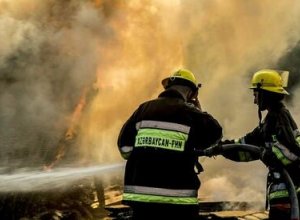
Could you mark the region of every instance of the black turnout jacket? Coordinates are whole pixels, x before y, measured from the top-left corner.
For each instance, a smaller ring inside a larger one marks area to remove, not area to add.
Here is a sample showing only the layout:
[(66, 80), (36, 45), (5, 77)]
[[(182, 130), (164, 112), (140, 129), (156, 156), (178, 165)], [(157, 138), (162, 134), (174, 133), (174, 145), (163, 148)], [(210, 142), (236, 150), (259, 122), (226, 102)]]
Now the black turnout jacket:
[[(286, 182), (281, 173), (282, 168), (286, 169), (292, 179), (299, 196), (300, 188), (300, 165), (299, 161), (300, 153), (300, 133), (296, 123), (288, 110), (283, 103), (279, 102), (270, 107), (266, 116), (263, 121), (261, 126), (256, 127), (253, 131), (235, 141), (235, 142), (255, 145), (271, 152), (272, 156), (268, 160), (271, 165), (267, 164), (265, 165), (269, 166), (270, 171), (268, 175), (267, 187), (268, 199), (270, 203), (284, 204), (289, 202)], [(224, 153), (223, 156), (232, 160), (245, 162), (260, 159), (258, 155), (254, 155), (250, 152), (232, 150)]]
[(197, 197), (197, 191), (200, 186), (200, 182), (194, 169), (195, 163), (199, 161), (194, 149), (205, 149), (217, 143), (222, 137), (222, 129), (217, 120), (213, 118), (210, 114), (203, 112), (192, 104), (186, 102), (180, 93), (171, 88), (162, 92), (159, 97), (141, 104), (123, 126), (118, 137), (118, 147), (122, 156), (127, 160), (125, 172), (124, 191), (123, 200), (130, 201), (181, 204), (194, 204)]

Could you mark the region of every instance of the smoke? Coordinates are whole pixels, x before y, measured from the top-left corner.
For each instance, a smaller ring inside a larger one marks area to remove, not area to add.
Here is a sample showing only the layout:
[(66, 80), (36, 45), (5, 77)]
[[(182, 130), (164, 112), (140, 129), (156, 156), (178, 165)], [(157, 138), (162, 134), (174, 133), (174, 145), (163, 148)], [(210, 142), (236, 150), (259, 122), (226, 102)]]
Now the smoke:
[[(0, 130), (1, 162), (10, 166), (28, 166), (32, 164), (42, 164), (53, 155), (60, 139), (70, 124), (72, 114), (85, 88), (98, 91), (88, 98), (76, 128), (76, 142), (69, 146), (80, 155), (80, 161), (84, 163), (94, 162), (101, 163), (118, 162), (122, 160), (117, 149), (116, 142), (119, 130), (124, 122), (141, 102), (156, 97), (161, 90), (160, 81), (179, 67), (186, 67), (194, 72), (203, 85), (199, 95), (203, 109), (213, 115), (224, 128), (224, 138), (234, 138), (242, 136), (257, 125), (257, 111), (248, 87), (251, 74), (260, 68), (271, 68), (277, 66), (280, 59), (296, 46), (300, 38), (299, 26), (300, 4), (295, 1), (263, 1), (256, 0), (249, 2), (234, 0), (224, 2), (219, 0), (203, 0), (167, 1), (149, 0), (143, 1), (131, 0), (103, 1), (81, 0), (56, 1), (52, 0), (28, 0), (16, 1), (0, 0), (0, 104)], [(232, 200), (263, 199), (266, 168), (258, 162), (235, 163), (219, 157), (215, 160), (211, 159), (204, 159), (205, 173), (200, 175), (203, 184), (199, 194), (214, 200)], [(292, 99), (291, 111), (295, 114), (296, 121), (300, 121), (299, 104)], [(296, 82), (293, 91), (294, 97), (300, 94)], [(250, 170), (255, 170), (255, 175), (251, 174)]]
[[(68, 122), (68, 118), (80, 96), (83, 87), (92, 83), (96, 78), (95, 74), (99, 57), (95, 45), (99, 43), (97, 37), (101, 35), (106, 36), (105, 27), (100, 32), (89, 26), (86, 18), (100, 20), (95, 9), (90, 5), (74, 1), (68, 1), (58, 4), (54, 1), (43, 1), (25, 0), (16, 2), (2, 1), (0, 5), (1, 11), (0, 23), (1, 35), (0, 58), (0, 90), (1, 109), (0, 113), (1, 135), (1, 157), (3, 163), (13, 166), (36, 164), (44, 164), (44, 160), (55, 147)], [(88, 16), (84, 16), (87, 10), (89, 10)]]

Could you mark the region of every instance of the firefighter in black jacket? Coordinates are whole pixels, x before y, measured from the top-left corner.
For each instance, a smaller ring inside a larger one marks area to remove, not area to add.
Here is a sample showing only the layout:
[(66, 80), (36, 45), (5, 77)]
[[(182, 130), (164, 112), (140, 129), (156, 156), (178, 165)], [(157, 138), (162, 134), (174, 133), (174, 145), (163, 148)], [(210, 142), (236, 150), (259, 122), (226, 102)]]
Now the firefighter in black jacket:
[[(286, 220), (290, 219), (290, 208), (291, 206), (286, 182), (284, 180), (282, 173), (280, 172), (281, 168), (285, 168), (292, 179), (298, 193), (299, 199), (300, 187), (300, 165), (299, 161), (300, 151), (300, 133), (293, 118), (288, 110), (282, 102), (285, 96), (290, 94), (283, 88), (287, 86), (288, 76), (288, 72), (269, 69), (264, 69), (257, 72), (253, 75), (251, 88), (254, 92), (254, 103), (258, 105), (259, 121), (259, 126), (243, 137), (235, 140), (227, 140), (222, 143), (230, 143), (251, 144), (264, 148), (261, 158), (248, 152), (239, 150), (227, 151), (222, 153), (225, 157), (235, 161), (245, 162), (260, 159), (268, 166), (270, 171), (267, 180), (267, 199), (269, 210), (269, 220)], [(261, 111), (267, 110), (267, 114), (261, 123)]]
[(123, 126), (118, 137), (118, 144), (119, 150), (123, 158), (127, 160), (125, 172), (124, 184), (123, 203), (129, 205), (133, 211), (133, 219), (137, 219), (141, 220), (148, 219), (196, 219), (198, 215), (198, 190), (200, 186), (200, 182), (195, 171), (195, 166), (198, 162), (198, 158), (195, 153), (195, 149), (205, 149), (217, 143), (222, 137), (222, 129), (218, 122), (210, 114), (201, 111), (200, 105), (197, 97), (200, 84), (198, 84), (193, 73), (185, 69), (180, 69), (171, 76), (163, 80), (162, 83), (165, 89), (156, 99), (148, 101), (140, 105)]

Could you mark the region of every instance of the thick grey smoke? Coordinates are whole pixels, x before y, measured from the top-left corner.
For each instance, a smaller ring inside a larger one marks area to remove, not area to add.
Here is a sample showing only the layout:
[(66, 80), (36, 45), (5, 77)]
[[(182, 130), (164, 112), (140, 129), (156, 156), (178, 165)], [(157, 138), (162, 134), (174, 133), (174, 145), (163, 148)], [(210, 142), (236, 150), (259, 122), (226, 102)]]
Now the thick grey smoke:
[[(76, 131), (75, 141), (70, 147), (77, 150), (83, 162), (96, 161), (100, 163), (117, 162), (121, 160), (116, 147), (116, 140), (120, 127), (135, 109), (140, 102), (156, 97), (161, 89), (160, 80), (179, 67), (186, 67), (194, 72), (203, 85), (199, 95), (203, 108), (217, 118), (224, 127), (224, 138), (236, 138), (246, 133), (257, 125), (257, 111), (251, 93), (248, 88), (251, 74), (258, 69), (277, 67), (279, 60), (296, 46), (300, 38), (300, 3), (290, 0), (286, 1), (260, 0), (247, 1), (233, 0), (183, 0), (111, 1), (73, 0), (65, 1), (43, 0), (26, 0), (18, 1), (0, 0), (0, 130), (1, 162), (8, 163), (12, 166), (28, 166), (28, 163), (41, 164), (51, 155), (72, 120), (73, 112), (85, 88), (96, 88), (98, 92), (91, 101), (82, 113)], [(266, 169), (261, 163), (236, 164), (219, 157), (215, 160), (211, 158), (202, 159), (206, 172), (200, 175), (203, 185), (199, 195), (214, 200), (264, 200), (264, 185)], [(299, 105), (293, 98), (290, 103), (297, 120), (300, 124)], [(295, 97), (300, 94), (295, 84), (293, 91)]]
[[(59, 3), (55, 1), (42, 1), (28, 0), (26, 1), (0, 1), (0, 31), (1, 35), (0, 56), (0, 129), (1, 163), (11, 166), (29, 166), (33, 164), (42, 164), (55, 148), (69, 122), (68, 118), (79, 100), (83, 87), (92, 85), (92, 81), (96, 81), (96, 70), (100, 57), (95, 46), (101, 39), (107, 36), (105, 23), (101, 21), (101, 17), (92, 5), (81, 1), (66, 1)], [(99, 23), (98, 27), (93, 26), (95, 22)]]

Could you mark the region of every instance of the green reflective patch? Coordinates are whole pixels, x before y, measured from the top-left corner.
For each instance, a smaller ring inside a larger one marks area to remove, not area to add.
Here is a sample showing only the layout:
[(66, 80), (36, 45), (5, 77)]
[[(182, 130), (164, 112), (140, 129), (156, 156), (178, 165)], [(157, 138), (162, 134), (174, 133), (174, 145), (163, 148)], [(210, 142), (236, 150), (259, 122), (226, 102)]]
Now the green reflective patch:
[(234, 139), (234, 143), (239, 144), (241, 143), (241, 139)]
[(198, 199), (194, 197), (179, 197), (165, 196), (151, 195), (141, 194), (127, 193), (123, 193), (123, 200), (132, 201), (144, 202), (155, 203), (159, 203), (178, 204), (182, 204), (191, 205), (198, 204)]
[(132, 152), (122, 152), (121, 155), (123, 158), (127, 160), (129, 157), (131, 153)]
[(238, 152), (240, 161), (246, 162), (249, 161), (253, 160), (250, 153), (248, 152), (240, 151)]
[(291, 161), (287, 158), (285, 156), (279, 149), (273, 146), (272, 149), (272, 151), (276, 156), (282, 163), (283, 165), (287, 165), (291, 163), (293, 161)]
[(269, 196), (270, 200), (275, 199), (289, 197), (288, 191), (286, 190), (280, 190), (282, 191), (278, 191), (270, 193)]
[(150, 147), (161, 148), (171, 150), (179, 151), (183, 151), (188, 135), (180, 132), (174, 131), (169, 131), (158, 129), (152, 129), (146, 128), (148, 129), (140, 129), (136, 137), (135, 143), (135, 147)]
[(300, 143), (300, 137), (299, 135), (296, 139), (296, 140), (298, 143), (299, 145)]

